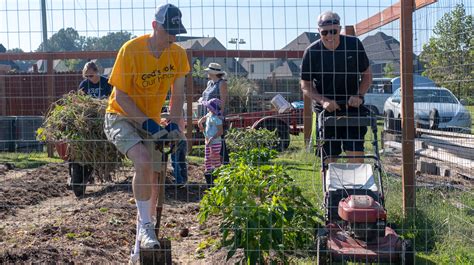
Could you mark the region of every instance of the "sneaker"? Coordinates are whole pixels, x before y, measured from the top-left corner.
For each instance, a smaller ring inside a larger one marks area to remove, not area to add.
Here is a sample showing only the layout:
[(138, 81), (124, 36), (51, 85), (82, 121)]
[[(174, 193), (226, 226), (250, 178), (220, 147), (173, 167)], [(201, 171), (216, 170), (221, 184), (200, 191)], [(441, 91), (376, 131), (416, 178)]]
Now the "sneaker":
[(133, 249), (130, 254), (129, 262), (128, 263), (129, 265), (133, 265), (140, 264), (140, 260), (139, 253), (134, 253)]
[(140, 229), (140, 247), (143, 249), (148, 249), (159, 248), (160, 244), (156, 236), (155, 232), (155, 228), (153, 223), (149, 222), (150, 223), (143, 224)]

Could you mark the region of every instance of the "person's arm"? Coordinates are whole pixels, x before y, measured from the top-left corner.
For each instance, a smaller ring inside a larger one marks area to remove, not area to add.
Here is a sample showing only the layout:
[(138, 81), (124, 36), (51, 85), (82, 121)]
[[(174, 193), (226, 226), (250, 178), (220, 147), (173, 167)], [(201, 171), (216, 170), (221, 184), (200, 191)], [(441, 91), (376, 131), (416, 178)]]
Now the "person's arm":
[(169, 119), (170, 123), (180, 124), (179, 123), (182, 118), (183, 120), (183, 107), (185, 96), (185, 80), (184, 76), (176, 79), (173, 85), (171, 92), (170, 102), (172, 102), (170, 110), (170, 115)]
[(204, 116), (200, 118), (198, 122), (198, 126), (201, 131), (205, 130), (204, 129), (204, 126), (203, 125), (206, 120), (206, 116)]
[(326, 110), (330, 112), (334, 112), (336, 110), (340, 110), (340, 106), (336, 103), (336, 101), (329, 99), (320, 94), (317, 90), (312, 88), (312, 84), (310, 81), (302, 80), (300, 82), (301, 88), (303, 95), (308, 97), (320, 105)]
[(221, 124), (217, 125), (216, 125), (218, 130), (217, 130), (216, 134), (208, 139), (207, 142), (208, 143), (212, 142), (213, 140), (217, 138), (222, 136), (223, 134), (223, 125)]
[(221, 124), (216, 126), (218, 127), (218, 130), (215, 135), (214, 138), (220, 137), (222, 136), (224, 131), (223, 129), (223, 125)]
[(338, 104), (333, 100), (331, 100), (318, 93), (317, 89), (313, 88), (313, 83), (309, 80), (312, 80), (312, 75), (313, 71), (317, 71), (314, 64), (315, 60), (320, 60), (320, 58), (313, 58), (318, 54), (314, 55), (310, 52), (310, 46), (305, 51), (302, 62), (301, 67), (301, 78), (300, 85), (303, 95), (308, 97), (323, 107), (326, 111), (332, 112), (340, 108)]
[(361, 73), (361, 82), (359, 86), (359, 94), (357, 95), (352, 96), (349, 98), (348, 105), (352, 107), (359, 107), (362, 103), (363, 105), (363, 98), (364, 96), (367, 92), (368, 91), (372, 81), (372, 75), (370, 67), (368, 67), (365, 71)]
[(139, 124), (143, 124), (145, 120), (149, 119), (137, 106), (135, 103), (127, 93), (123, 91), (116, 87), (115, 89), (116, 91), (115, 96), (116, 101), (118, 104), (126, 114), (127, 117), (133, 120)]
[(361, 83), (359, 84), (359, 88), (358, 95), (351, 96), (348, 101), (348, 105), (352, 107), (359, 107), (363, 102), (363, 97), (369, 89), (372, 82), (372, 75), (369, 60), (362, 43), (357, 38), (357, 44), (358, 54), (357, 54), (359, 65), (358, 63), (358, 68), (361, 73)]
[(369, 68), (368, 66), (367, 70), (361, 73), (361, 82), (359, 86), (359, 95), (365, 95), (369, 89), (372, 82), (372, 74), (370, 66)]
[(228, 97), (228, 88), (227, 83), (224, 79), (220, 84), (220, 92), (221, 108), (221, 112), (223, 116), (225, 113), (226, 105)]
[(81, 82), (78, 87), (78, 92), (83, 92), (81, 93), (87, 94), (86, 87), (86, 80), (85, 80), (81, 81)]
[(112, 92), (112, 87), (108, 82), (108, 78), (104, 77), (105, 84), (104, 85), (104, 96), (109, 97)]

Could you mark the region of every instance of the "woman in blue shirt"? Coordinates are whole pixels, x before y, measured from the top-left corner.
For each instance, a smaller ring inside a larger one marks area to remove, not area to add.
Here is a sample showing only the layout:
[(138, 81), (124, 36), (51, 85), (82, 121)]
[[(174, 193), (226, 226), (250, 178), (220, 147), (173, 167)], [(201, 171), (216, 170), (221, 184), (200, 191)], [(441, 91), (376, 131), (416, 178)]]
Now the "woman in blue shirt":
[[(228, 91), (226, 77), (227, 75), (225, 71), (223, 71), (221, 65), (217, 63), (210, 63), (206, 69), (208, 76), (209, 81), (208, 81), (206, 89), (202, 92), (202, 102), (210, 101), (212, 99), (216, 98), (220, 100), (220, 117), (223, 121), (224, 127), (224, 136), (226, 131), (225, 120), (225, 114), (227, 113), (226, 109), (228, 100)], [(228, 151), (226, 147), (225, 141), (223, 138), (222, 141), (221, 156), (224, 164), (227, 164), (229, 162), (229, 158)], [(205, 116), (205, 113), (201, 114)]]
[(107, 78), (99, 75), (97, 66), (94, 62), (90, 61), (91, 62), (86, 63), (83, 69), (83, 76), (85, 79), (81, 82), (79, 86), (79, 90), (82, 91), (86, 94), (99, 99), (106, 98), (110, 95), (112, 91), (112, 87), (108, 82)]
[(226, 76), (226, 72), (222, 70), (221, 64), (215, 63), (210, 63), (208, 67), (204, 70), (207, 71), (209, 81), (208, 81), (206, 89), (202, 92), (202, 102), (212, 100), (210, 99), (216, 98), (221, 101), (221, 115), (225, 115), (226, 106), (228, 95)]

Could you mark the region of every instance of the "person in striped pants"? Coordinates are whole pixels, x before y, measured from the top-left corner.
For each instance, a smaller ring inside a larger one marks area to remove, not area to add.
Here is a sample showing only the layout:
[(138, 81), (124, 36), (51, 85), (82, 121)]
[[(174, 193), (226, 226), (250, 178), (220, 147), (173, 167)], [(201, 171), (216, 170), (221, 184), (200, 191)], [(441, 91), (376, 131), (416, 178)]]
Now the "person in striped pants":
[[(202, 104), (208, 109), (208, 113), (199, 120), (198, 125), (200, 130), (204, 132), (205, 140), (205, 174), (206, 182), (209, 186), (213, 184), (213, 179), (212, 172), (217, 168), (221, 166), (221, 153), (220, 153), (222, 146), (223, 124), (220, 113), (221, 109), (221, 103), (220, 99), (214, 98), (208, 101), (204, 101)], [(205, 128), (203, 127), (205, 122)]]

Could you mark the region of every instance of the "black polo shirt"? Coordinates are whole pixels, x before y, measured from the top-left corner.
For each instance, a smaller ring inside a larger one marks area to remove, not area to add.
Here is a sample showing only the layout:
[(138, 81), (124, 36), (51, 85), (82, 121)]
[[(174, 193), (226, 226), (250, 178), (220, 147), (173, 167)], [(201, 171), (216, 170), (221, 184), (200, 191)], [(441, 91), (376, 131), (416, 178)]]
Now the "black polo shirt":
[(317, 40), (306, 49), (303, 58), (301, 68), (301, 80), (310, 81), (320, 94), (330, 99), (338, 101), (347, 101), (350, 96), (359, 94), (360, 77), (360, 73), (366, 71), (369, 66), (369, 60), (362, 44), (358, 38), (349, 36), (340, 35), (340, 43), (336, 50), (332, 51), (325, 48), (321, 40)]

